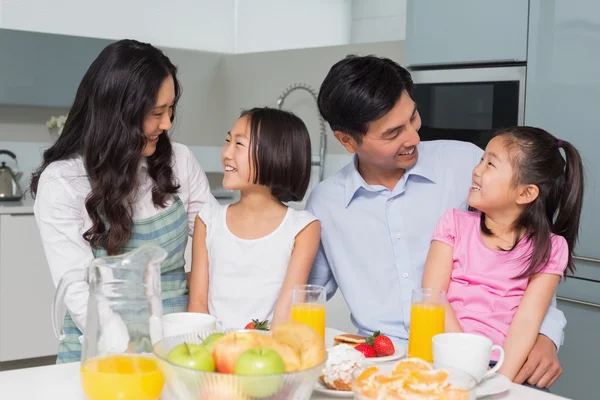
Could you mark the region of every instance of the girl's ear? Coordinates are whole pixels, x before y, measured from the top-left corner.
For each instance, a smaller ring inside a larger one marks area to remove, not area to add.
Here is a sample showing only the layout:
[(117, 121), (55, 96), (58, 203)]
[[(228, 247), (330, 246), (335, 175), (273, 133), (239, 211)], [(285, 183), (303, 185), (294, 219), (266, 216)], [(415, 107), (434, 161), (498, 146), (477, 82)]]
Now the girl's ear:
[(539, 187), (536, 185), (531, 184), (527, 185), (520, 185), (517, 198), (517, 204), (523, 205), (531, 203), (536, 200), (539, 195)]

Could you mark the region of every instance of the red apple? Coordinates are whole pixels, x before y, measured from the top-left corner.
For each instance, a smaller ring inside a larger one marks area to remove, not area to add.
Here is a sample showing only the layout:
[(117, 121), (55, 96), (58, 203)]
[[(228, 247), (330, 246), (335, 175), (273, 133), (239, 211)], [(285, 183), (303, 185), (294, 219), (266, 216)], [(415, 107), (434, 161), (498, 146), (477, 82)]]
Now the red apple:
[(214, 343), (213, 352), (213, 356), (217, 371), (221, 373), (233, 374), (235, 369), (235, 365), (240, 355), (246, 351), (253, 348), (259, 347), (259, 344), (254, 337), (250, 334), (242, 332), (230, 332)]

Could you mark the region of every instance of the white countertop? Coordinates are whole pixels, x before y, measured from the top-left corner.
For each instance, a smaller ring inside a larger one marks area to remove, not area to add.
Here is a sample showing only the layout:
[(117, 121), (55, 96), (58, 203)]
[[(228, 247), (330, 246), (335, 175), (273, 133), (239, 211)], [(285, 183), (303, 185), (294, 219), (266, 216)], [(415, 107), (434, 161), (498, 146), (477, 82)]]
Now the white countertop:
[[(71, 363), (31, 368), (0, 372), (0, 399), (13, 399), (78, 400), (85, 400), (80, 383), (79, 367), (81, 363)], [(556, 400), (565, 398), (545, 393), (519, 385), (513, 384), (509, 391), (500, 395), (485, 397), (491, 400), (518, 400), (522, 399), (533, 400)], [(314, 393), (310, 400), (329, 400), (337, 398)]]
[[(34, 200), (29, 196), (19, 201), (0, 201), (0, 215), (5, 214), (33, 214), (33, 208)], [(238, 200), (236, 196), (232, 198), (216, 198), (220, 204), (230, 204)]]
[(33, 205), (34, 201), (29, 196), (19, 201), (0, 201), (0, 214), (33, 214)]
[[(28, 399), (86, 400), (81, 388), (80, 381), (79, 363), (62, 364), (0, 372), (0, 399)], [(533, 400), (556, 400), (564, 398), (512, 383), (510, 390), (498, 395), (485, 397), (490, 400), (518, 400), (522, 399)], [(312, 395), (311, 400), (331, 400), (339, 397), (328, 396), (316, 392)], [(327, 327), (326, 337), (330, 339), (341, 332)], [(167, 400), (169, 396), (162, 396)]]

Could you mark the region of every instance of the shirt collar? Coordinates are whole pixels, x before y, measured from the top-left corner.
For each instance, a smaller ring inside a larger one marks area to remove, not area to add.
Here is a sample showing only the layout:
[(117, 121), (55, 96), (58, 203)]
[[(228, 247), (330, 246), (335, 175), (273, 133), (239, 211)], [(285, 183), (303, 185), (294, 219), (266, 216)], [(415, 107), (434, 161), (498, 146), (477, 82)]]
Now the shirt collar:
[[(344, 204), (347, 208), (357, 192), (361, 187), (370, 191), (379, 191), (376, 187), (369, 185), (359, 173), (357, 167), (357, 156), (355, 155), (352, 162), (346, 167), (345, 192)], [(419, 146), (419, 157), (415, 165), (406, 171), (402, 179), (408, 180), (411, 175), (416, 175), (424, 178), (434, 183), (436, 179), (435, 172), (435, 160), (431, 160), (422, 153), (423, 146)]]
[(412, 175), (417, 175), (426, 179), (433, 183), (437, 182), (436, 181), (435, 166), (436, 160), (431, 158), (427, 153), (424, 147), (426, 146), (419, 145), (418, 148), (419, 153), (417, 163), (412, 167), (406, 171), (405, 175), (407, 179)]

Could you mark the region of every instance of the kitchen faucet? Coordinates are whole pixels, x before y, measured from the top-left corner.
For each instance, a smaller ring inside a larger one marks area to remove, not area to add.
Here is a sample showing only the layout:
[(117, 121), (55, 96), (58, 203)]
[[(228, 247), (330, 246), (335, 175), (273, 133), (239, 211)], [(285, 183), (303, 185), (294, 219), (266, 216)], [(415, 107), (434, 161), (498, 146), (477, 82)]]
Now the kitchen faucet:
[(281, 109), (287, 96), (295, 90), (304, 90), (311, 94), (317, 105), (317, 114), (320, 126), (320, 143), (318, 160), (312, 160), (312, 166), (319, 166), (319, 182), (324, 179), (324, 170), (327, 141), (325, 123), (318, 109), (318, 99), (317, 101), (318, 94), (314, 89), (307, 84), (303, 83), (294, 83), (286, 89), (278, 99), (277, 104), (278, 108)]

